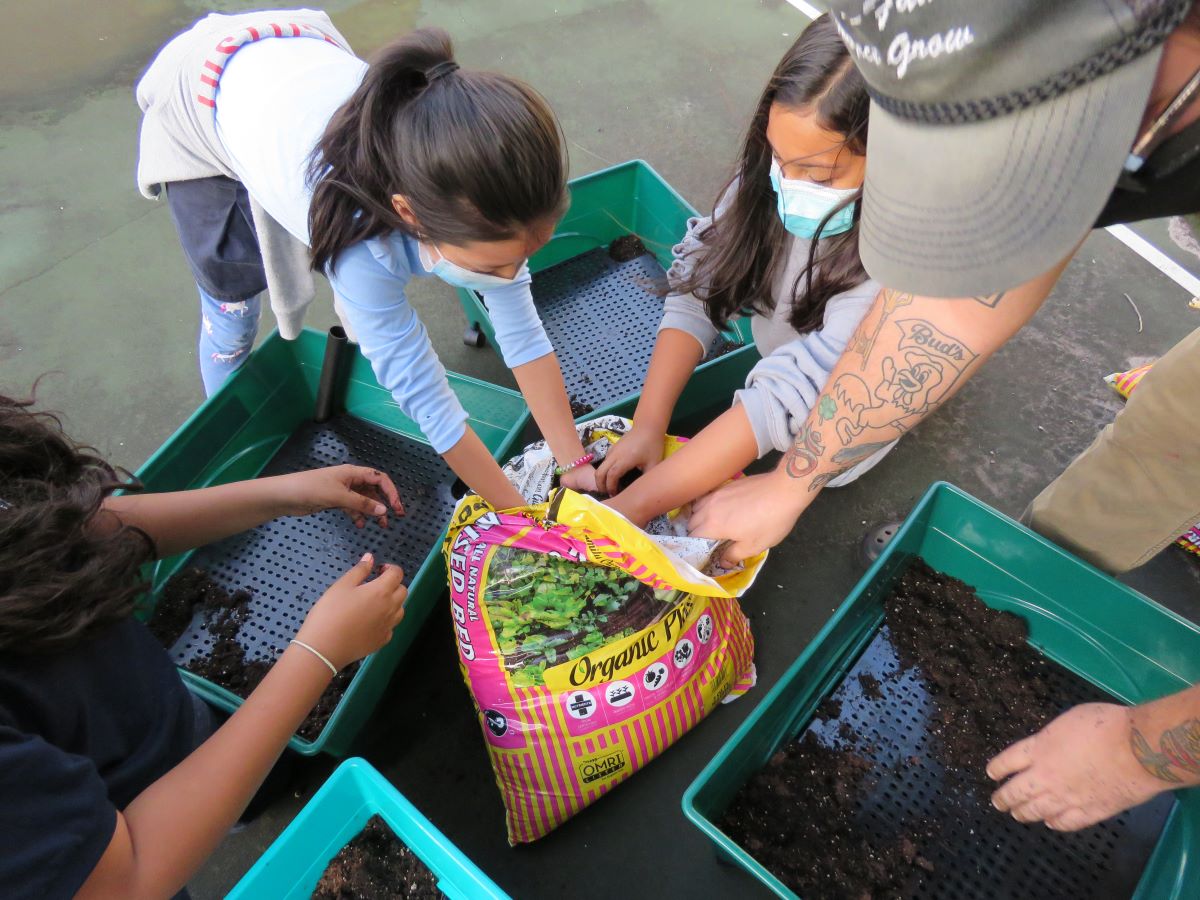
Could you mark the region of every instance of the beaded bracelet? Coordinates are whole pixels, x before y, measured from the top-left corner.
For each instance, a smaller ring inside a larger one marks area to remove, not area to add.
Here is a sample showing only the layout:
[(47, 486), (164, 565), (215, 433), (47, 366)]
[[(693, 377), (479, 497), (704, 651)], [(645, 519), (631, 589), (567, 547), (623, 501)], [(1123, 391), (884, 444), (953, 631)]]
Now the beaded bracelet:
[(571, 463), (569, 466), (564, 467), (557, 464), (554, 470), (555, 474), (560, 477), (584, 465), (592, 463), (595, 458), (595, 454), (590, 452)]

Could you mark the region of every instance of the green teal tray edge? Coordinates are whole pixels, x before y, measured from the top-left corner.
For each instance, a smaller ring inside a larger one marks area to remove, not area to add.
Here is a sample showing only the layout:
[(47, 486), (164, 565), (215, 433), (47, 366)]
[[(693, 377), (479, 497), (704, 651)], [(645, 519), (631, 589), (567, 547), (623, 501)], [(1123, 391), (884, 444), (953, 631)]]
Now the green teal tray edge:
[(365, 824), (372, 815), (379, 814), (398, 837), (437, 875), (440, 889), (452, 900), (509, 900), (507, 895), (383, 776), (362, 758), (349, 758), (341, 764), (227, 895), (227, 900), (257, 900), (266, 896), (279, 900), (297, 900), (308, 897), (330, 860)]
[[(343, 755), (385, 690), (390, 676), (427, 618), (444, 595), (446, 580), (440, 545), (445, 535), (444, 528), (430, 553), (410, 579), (405, 621), (387, 646), (364, 660), (325, 726), (313, 741), (293, 735), (288, 747), (303, 755)], [(324, 350), (325, 334), (306, 327), (295, 341), (286, 341), (274, 330), (252, 354), (250, 360), (192, 413), (134, 474), (152, 489), (159, 489), (153, 482), (168, 475), (194, 433), (210, 422), (224, 404), (274, 366), (298, 365), (311, 394), (300, 397), (304, 412), (291, 427), (306, 419), (311, 409)], [(350, 380), (359, 394), (358, 401), (348, 403), (348, 412), (425, 443), (415, 424), (401, 415), (388, 394), (375, 380), (368, 361), (358, 352), (352, 357)], [(505, 398), (510, 421), (480, 436), (496, 459), (503, 462), (514, 452), (530, 412), (518, 392), (450, 371), (448, 377), (457, 394), (475, 390), (487, 398)], [(193, 488), (256, 476), (292, 430), (251, 445), (256, 462), (236, 471), (228, 464), (246, 452), (244, 448), (218, 464), (241, 430), (233, 432), (227, 441), (204, 454), (198, 471), (165, 489)], [(231, 713), (244, 701), (235, 694), (184, 669), (177, 669), (191, 691), (215, 707)], [(139, 612), (143, 619), (151, 616), (160, 586), (189, 561), (193, 551), (153, 563), (153, 588)], [(254, 412), (267, 408), (290, 386), (283, 382), (265, 392)], [(464, 403), (469, 412), (497, 411), (488, 403)], [(389, 421), (379, 421), (379, 411), (387, 410)], [(396, 428), (401, 418), (410, 428)]]
[[(719, 856), (737, 866), (780, 898), (798, 897), (716, 826), (715, 821), (739, 788), (785, 740), (791, 739), (811, 718), (820, 700), (843, 678), (871, 638), (882, 617), (881, 611), (867, 608), (872, 600), (879, 598), (909, 559), (902, 551), (914, 533), (924, 531), (939, 499), (949, 497), (964, 501), (1009, 528), (1018, 530), (1024, 539), (1129, 595), (1200, 652), (1200, 627), (1075, 558), (1061, 548), (946, 482), (936, 482), (924, 493), (886, 549), (862, 577), (832, 617), (689, 786), (681, 799), (684, 816), (711, 839)], [(1175, 792), (1177, 800), (1138, 885), (1134, 900), (1180, 900), (1200, 895), (1200, 825), (1200, 787)], [(1200, 656), (1197, 652), (1193, 669), (1177, 673), (1176, 690), (1200, 679)], [(1046, 654), (1090, 681), (1096, 681), (1065, 660)], [(819, 674), (806, 684), (797, 684), (804, 673), (815, 668)], [(1142, 702), (1151, 696), (1121, 697), (1129, 702)]]

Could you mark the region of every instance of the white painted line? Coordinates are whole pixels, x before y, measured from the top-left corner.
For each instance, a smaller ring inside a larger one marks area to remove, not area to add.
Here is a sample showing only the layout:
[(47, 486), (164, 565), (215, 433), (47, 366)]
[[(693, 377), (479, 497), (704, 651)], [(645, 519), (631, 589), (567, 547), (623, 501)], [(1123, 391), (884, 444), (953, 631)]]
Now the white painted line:
[(821, 15), (822, 11), (804, 0), (787, 0), (787, 2), (809, 18), (814, 19)]
[(1112, 235), (1178, 284), (1193, 297), (1200, 296), (1200, 279), (1169, 257), (1156, 247), (1125, 225), (1113, 225), (1105, 229)]

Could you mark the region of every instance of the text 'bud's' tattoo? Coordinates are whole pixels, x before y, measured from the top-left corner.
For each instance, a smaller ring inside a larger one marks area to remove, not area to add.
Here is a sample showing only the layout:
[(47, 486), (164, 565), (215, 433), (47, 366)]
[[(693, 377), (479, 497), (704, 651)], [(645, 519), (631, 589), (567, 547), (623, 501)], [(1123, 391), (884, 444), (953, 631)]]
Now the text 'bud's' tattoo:
[(836, 422), (835, 430), (843, 445), (848, 446), (863, 430), (893, 428), (903, 432), (934, 408), (950, 392), (965, 370), (979, 357), (960, 341), (923, 319), (904, 319), (894, 323), (902, 334), (896, 351), (884, 353), (879, 361), (881, 378), (873, 390), (862, 377), (849, 374), (840, 376), (834, 384), (834, 397), (846, 414)]
[[(886, 446), (894, 437), (852, 445), (864, 431), (893, 429), (903, 433), (945, 399), (978, 355), (961, 341), (925, 319), (909, 318), (891, 321), (900, 332), (896, 345), (879, 350), (880, 340), (890, 333), (885, 327), (897, 312), (914, 303), (914, 294), (884, 289), (882, 303), (862, 320), (847, 345), (846, 353), (857, 353), (861, 358), (860, 370), (868, 375), (842, 374), (819, 399), (814, 411), (818, 425), (831, 422), (843, 448), (834, 454), (835, 470), (813, 476), (808, 490), (818, 491), (839, 475)], [(826, 451), (823, 434), (805, 423), (784, 458), (784, 469), (790, 478), (806, 478), (816, 471)], [(994, 307), (1004, 292), (975, 300)], [(873, 386), (867, 382), (877, 371), (878, 379)], [(879, 368), (868, 374), (870, 366)]]

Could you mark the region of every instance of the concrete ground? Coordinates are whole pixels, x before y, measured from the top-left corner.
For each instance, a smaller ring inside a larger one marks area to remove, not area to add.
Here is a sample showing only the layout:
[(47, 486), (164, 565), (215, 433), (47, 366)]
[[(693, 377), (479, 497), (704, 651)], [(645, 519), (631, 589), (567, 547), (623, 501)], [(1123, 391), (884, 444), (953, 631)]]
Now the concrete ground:
[[(746, 698), (724, 707), (632, 781), (536, 845), (512, 850), (505, 843), (502, 808), (459, 673), (447, 624), (435, 615), (355, 750), (376, 765), (469, 856), (514, 896), (746, 896), (756, 889), (744, 876), (717, 863), (706, 839), (681, 816), (682, 791), (809, 641), (859, 577), (854, 551), (866, 525), (904, 514), (933, 480), (949, 480), (1006, 513), (1016, 514), (1121, 408), (1101, 376), (1156, 357), (1200, 323), (1185, 291), (1106, 233), (1090, 237), (1041, 313), (947, 407), (905, 440), (869, 477), (847, 488), (824, 492), (782, 546), (743, 603), (756, 626), (759, 687)], [(38, 377), (41, 404), (64, 411), (70, 431), (129, 469), (135, 469), (202, 400), (193, 347), (198, 320), (194, 291), (165, 206), (139, 197), (133, 183), (138, 116), (130, 86), (156, 47), (206, 9), (239, 10), (263, 4), (193, 0), (44, 0), (7, 9), (9, 30), (24, 36), (0, 75), (0, 233), (0, 392), (25, 395)], [(707, 208), (727, 173), (756, 96), (778, 58), (807, 21), (783, 0), (696, 3), (688, 0), (363, 0), (331, 0), (332, 18), (361, 54), (413, 25), (438, 24), (452, 31), (462, 63), (518, 74), (547, 94), (570, 141), (574, 176), (633, 157), (643, 157), (698, 207)], [(196, 898), (217, 897), (234, 884), (309, 797), (335, 763), (320, 759), (299, 764), (292, 789), (247, 828), (229, 837), (190, 886)], [(413, 298), (447, 367), (510, 385), (513, 380), (490, 352), (461, 345), (462, 315), (448, 288), (424, 282)], [(1200, 564), (1173, 547), (1124, 580), (1158, 601), (1200, 620)], [(322, 328), (334, 320), (325, 294), (308, 322)], [(1165, 241), (1165, 228), (1156, 224), (1141, 233)], [(1134, 299), (1144, 322), (1142, 330), (1124, 293)]]

